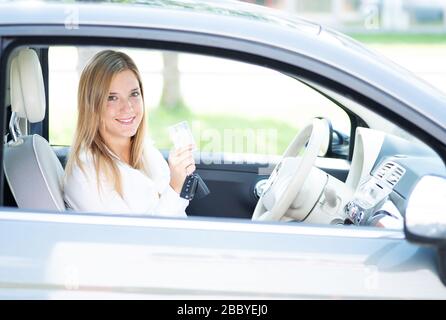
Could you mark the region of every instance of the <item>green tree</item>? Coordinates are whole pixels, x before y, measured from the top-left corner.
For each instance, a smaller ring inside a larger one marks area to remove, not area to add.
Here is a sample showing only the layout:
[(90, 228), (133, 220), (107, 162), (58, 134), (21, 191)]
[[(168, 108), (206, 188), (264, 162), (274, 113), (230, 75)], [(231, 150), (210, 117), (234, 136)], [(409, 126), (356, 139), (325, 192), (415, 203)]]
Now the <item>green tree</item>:
[(183, 99), (181, 95), (180, 80), (180, 75), (178, 65), (178, 54), (175, 52), (169, 52), (165, 51), (167, 52), (163, 52), (163, 89), (160, 104), (160, 106), (167, 109), (172, 110), (184, 107)]

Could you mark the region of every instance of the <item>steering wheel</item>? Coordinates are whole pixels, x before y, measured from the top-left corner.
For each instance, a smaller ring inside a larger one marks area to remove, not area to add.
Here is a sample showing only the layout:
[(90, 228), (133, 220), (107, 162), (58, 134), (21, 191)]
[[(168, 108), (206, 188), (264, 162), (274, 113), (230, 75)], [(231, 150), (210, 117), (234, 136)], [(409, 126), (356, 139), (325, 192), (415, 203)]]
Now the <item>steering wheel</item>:
[[(253, 213), (252, 220), (281, 220), (301, 190), (307, 178), (310, 174), (312, 168), (322, 147), (329, 141), (329, 125), (326, 119), (315, 118), (301, 130), (288, 146), (280, 162), (276, 165), (267, 182), (264, 191), (260, 197)], [(306, 149), (301, 157), (298, 156), (301, 150), (307, 144)], [(305, 214), (301, 220), (305, 218)]]

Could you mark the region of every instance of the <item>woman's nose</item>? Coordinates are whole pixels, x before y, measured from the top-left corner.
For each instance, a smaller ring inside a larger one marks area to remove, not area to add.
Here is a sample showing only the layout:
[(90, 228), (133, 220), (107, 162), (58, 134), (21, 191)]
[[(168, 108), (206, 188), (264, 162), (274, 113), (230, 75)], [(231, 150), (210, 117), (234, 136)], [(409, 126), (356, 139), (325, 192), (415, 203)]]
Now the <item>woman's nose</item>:
[(133, 106), (130, 99), (123, 99), (123, 103), (121, 105), (121, 109), (125, 109), (123, 110), (129, 109), (133, 110)]

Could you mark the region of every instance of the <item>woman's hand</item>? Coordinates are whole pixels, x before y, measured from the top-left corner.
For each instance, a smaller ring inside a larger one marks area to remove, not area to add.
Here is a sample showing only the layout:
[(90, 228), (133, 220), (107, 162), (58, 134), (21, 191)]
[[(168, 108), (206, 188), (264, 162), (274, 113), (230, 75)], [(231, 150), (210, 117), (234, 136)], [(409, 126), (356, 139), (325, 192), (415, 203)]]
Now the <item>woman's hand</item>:
[(188, 175), (194, 172), (196, 168), (194, 158), (192, 153), (194, 145), (188, 145), (188, 146), (173, 150), (169, 154), (168, 162), (170, 170), (170, 185), (179, 195), (183, 185), (187, 175)]

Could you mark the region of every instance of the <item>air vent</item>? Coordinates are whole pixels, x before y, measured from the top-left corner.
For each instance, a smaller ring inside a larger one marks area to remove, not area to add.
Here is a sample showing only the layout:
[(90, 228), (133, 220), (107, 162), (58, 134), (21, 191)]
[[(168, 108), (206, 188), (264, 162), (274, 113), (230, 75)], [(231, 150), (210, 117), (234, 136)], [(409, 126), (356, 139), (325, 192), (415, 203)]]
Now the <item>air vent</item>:
[(392, 186), (395, 186), (404, 174), (405, 173), (405, 169), (401, 166), (394, 162), (390, 161), (386, 162), (378, 168), (374, 175), (376, 177), (380, 180), (384, 180), (385, 181)]

